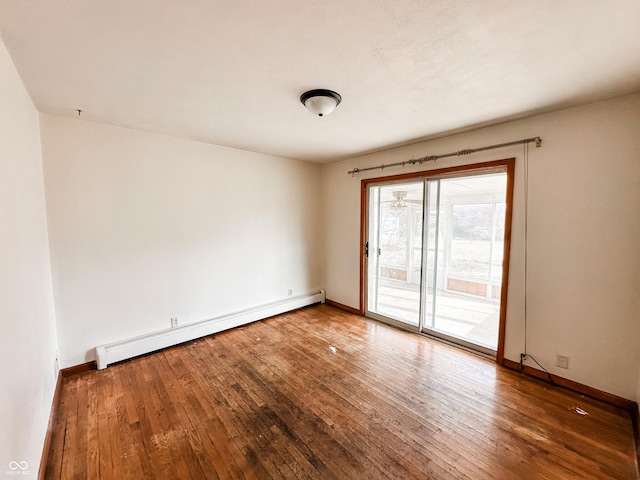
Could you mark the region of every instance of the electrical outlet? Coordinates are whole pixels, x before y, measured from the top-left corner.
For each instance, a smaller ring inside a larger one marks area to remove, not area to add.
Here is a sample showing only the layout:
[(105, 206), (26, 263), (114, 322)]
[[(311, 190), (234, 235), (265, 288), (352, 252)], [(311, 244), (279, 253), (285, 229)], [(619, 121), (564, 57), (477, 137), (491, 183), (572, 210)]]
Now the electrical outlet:
[(288, 289), (288, 296), (292, 296), (293, 294), (293, 289)]
[(179, 317), (171, 317), (171, 327), (173, 328), (178, 326), (179, 325), (178, 318)]
[(558, 367), (568, 369), (569, 363), (569, 356), (565, 355), (557, 354), (556, 357), (556, 364)]

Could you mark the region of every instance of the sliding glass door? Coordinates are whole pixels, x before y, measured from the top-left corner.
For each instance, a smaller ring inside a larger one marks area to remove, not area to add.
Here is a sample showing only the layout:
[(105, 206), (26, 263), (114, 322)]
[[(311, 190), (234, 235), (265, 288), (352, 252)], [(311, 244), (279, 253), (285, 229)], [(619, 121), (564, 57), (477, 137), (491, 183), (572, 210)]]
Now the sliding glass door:
[(440, 337), (486, 353), (494, 354), (498, 348), (505, 245), (508, 179), (505, 167), (484, 171), (458, 172), (441, 176), (427, 176), (409, 181), (371, 182), (367, 185), (366, 292), (366, 310), (367, 315), (417, 331)]

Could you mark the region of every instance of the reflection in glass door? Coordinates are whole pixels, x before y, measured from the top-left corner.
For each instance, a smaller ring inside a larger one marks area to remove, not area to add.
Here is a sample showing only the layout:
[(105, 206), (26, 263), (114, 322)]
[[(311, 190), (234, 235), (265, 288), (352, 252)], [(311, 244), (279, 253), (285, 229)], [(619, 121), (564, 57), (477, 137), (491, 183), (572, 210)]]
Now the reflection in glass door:
[(506, 205), (507, 172), (495, 172), (443, 178), (423, 178), (415, 182), (375, 184), (368, 186), (366, 314), (387, 321), (400, 323), (406, 327), (457, 342), (488, 353), (495, 352), (498, 345)]

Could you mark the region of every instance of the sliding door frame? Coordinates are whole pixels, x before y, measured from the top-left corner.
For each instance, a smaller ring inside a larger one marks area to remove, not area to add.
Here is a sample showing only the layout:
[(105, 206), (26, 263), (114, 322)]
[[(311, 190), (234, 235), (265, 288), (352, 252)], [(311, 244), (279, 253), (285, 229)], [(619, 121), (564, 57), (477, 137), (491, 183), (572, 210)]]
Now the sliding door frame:
[(515, 157), (494, 161), (429, 170), (396, 175), (364, 179), (361, 182), (360, 249), (360, 304), (359, 313), (365, 315), (365, 310), (367, 263), (365, 248), (367, 240), (368, 216), (368, 186), (374, 184), (388, 184), (419, 179), (426, 180), (435, 178), (440, 179), (453, 178), (461, 176), (503, 172), (507, 173), (505, 221), (501, 294), (499, 317), (498, 342), (495, 361), (501, 365), (504, 357), (504, 348), (506, 325), (506, 318), (510, 255), (512, 223), (515, 162)]

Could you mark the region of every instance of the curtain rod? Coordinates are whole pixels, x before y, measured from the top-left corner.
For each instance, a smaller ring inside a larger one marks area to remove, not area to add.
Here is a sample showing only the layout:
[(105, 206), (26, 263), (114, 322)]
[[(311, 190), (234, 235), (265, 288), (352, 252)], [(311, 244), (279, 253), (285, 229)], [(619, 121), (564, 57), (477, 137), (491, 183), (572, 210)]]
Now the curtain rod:
[(392, 163), (387, 165), (383, 164), (373, 167), (359, 168), (355, 168), (346, 173), (353, 175), (362, 172), (398, 166), (421, 164), (425, 162), (435, 161), (439, 159), (448, 157), (468, 155), (473, 153), (522, 144), (527, 144), (532, 142), (536, 142), (536, 147), (540, 147), (542, 140), (540, 136), (500, 144), (470, 149), (466, 149), (455, 152), (437, 155), (426, 156), (401, 162)]

